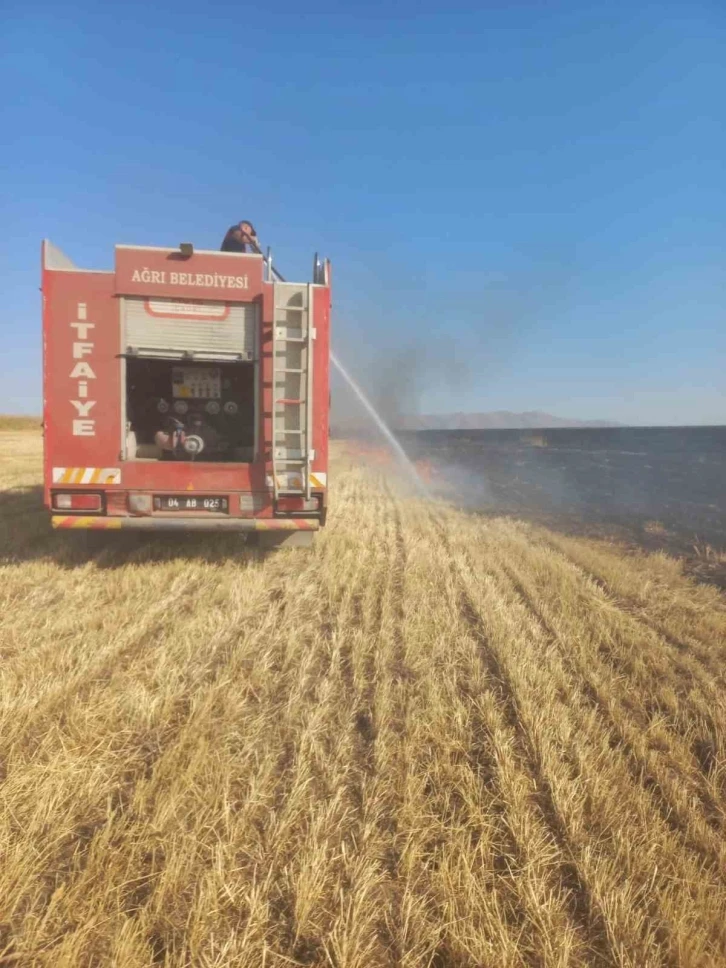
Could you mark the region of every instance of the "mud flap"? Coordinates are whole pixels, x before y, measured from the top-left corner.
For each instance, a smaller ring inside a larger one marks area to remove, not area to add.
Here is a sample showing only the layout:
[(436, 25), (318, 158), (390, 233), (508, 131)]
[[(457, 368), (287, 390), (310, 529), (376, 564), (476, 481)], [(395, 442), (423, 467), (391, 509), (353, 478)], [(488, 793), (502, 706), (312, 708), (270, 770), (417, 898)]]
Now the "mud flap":
[(251, 542), (255, 543), (260, 550), (268, 551), (292, 548), (312, 548), (314, 540), (315, 532), (306, 530), (299, 531), (262, 531), (250, 536)]

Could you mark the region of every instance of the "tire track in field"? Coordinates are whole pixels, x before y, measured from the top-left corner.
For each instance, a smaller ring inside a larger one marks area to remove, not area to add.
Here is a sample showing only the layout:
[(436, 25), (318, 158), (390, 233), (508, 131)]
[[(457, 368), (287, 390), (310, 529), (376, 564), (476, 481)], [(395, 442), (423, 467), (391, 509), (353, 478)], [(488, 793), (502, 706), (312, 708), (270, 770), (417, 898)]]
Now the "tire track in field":
[[(712, 777), (718, 766), (718, 751), (723, 750), (725, 740), (722, 726), (715, 719), (711, 707), (715, 701), (723, 708), (725, 698), (723, 689), (718, 686), (724, 679), (723, 667), (715, 665), (712, 673), (708, 672), (709, 666), (694, 656), (690, 645), (673, 636), (658, 623), (643, 613), (642, 607), (614, 592), (606, 582), (582, 566), (549, 540), (543, 539), (540, 544), (552, 552), (585, 582), (592, 582), (633, 625), (644, 629), (648, 650), (638, 654), (655, 675), (665, 680), (673, 690), (684, 710), (688, 712), (688, 724), (701, 735), (691, 743), (691, 753), (705, 779)], [(612, 670), (615, 679), (624, 676), (637, 679), (630, 658), (616, 653), (607, 642), (601, 640), (599, 650), (602, 659)], [(656, 710), (675, 722), (668, 728), (682, 741), (688, 743), (682, 728), (678, 728), (677, 710), (669, 706), (656, 705)], [(700, 689), (707, 704), (699, 708), (688, 691), (688, 686)], [(627, 647), (620, 630), (615, 629), (614, 634), (621, 646)], [(663, 656), (659, 656), (655, 648), (656, 643), (660, 645)], [(723, 807), (717, 807), (717, 812), (723, 819)], [(664, 669), (665, 656), (671, 657)], [(633, 615), (633, 609), (638, 611), (639, 615)], [(644, 715), (651, 715), (646, 708)], [(706, 792), (707, 799), (714, 799)]]
[[(684, 816), (682, 808), (669, 797), (660, 778), (655, 774), (651, 765), (635, 749), (633, 736), (628, 736), (624, 727), (615, 718), (609, 704), (584, 664), (576, 659), (558, 631), (551, 624), (527, 591), (512, 568), (503, 563), (498, 563), (502, 574), (549, 642), (555, 646), (565, 668), (580, 687), (584, 701), (598, 713), (599, 720), (604, 731), (611, 731), (634, 783), (648, 793), (655, 809), (668, 827), (678, 838), (680, 843), (695, 855), (718, 879), (724, 879), (724, 871), (719, 849), (723, 827), (723, 813), (706, 789), (700, 784), (690, 785), (690, 792), (697, 797), (703, 811), (703, 817), (713, 835), (698, 842), (688, 831), (689, 816)], [(633, 717), (635, 721), (632, 728), (635, 733), (647, 731), (648, 723), (638, 717), (635, 707), (617, 702), (625, 718)], [(668, 769), (676, 772), (683, 783), (687, 781), (681, 766), (669, 758)]]
[[(50, 716), (57, 715), (62, 719), (69, 702), (85, 702), (95, 690), (105, 688), (113, 676), (126, 671), (142, 651), (147, 652), (161, 634), (169, 631), (169, 612), (178, 604), (182, 611), (188, 613), (193, 610), (194, 590), (201, 580), (198, 576), (179, 576), (169, 594), (154, 604), (144, 608), (143, 618), (137, 620), (120, 635), (121, 641), (116, 643), (98, 658), (48, 688), (29, 713), (21, 730), (12, 734), (12, 746), (20, 743), (31, 752), (42, 740), (46, 730), (39, 725)], [(274, 606), (284, 584), (282, 576), (272, 579), (267, 598), (269, 604)], [(42, 731), (33, 739), (34, 723)], [(244, 622), (249, 623), (250, 619), (247, 615)]]
[(669, 630), (662, 620), (656, 619), (649, 614), (646, 606), (636, 599), (617, 592), (603, 576), (580, 562), (547, 536), (537, 534), (537, 541), (550, 550), (584, 578), (594, 584), (621, 611), (635, 623), (639, 623), (658, 636), (680, 656), (690, 657), (708, 673), (710, 678), (704, 679), (705, 683), (710, 683), (713, 677), (722, 682), (724, 678), (723, 660), (726, 656), (726, 643), (722, 643), (718, 653), (714, 654), (712, 650), (714, 643), (713, 638), (707, 639), (694, 631), (690, 632), (687, 639), (680, 638)]
[[(272, 686), (262, 700), (253, 688), (248, 689), (251, 697), (244, 709), (250, 714), (261, 700), (268, 709), (284, 709), (291, 682), (285, 666), (290, 637), (269, 635), (276, 648), (265, 668), (264, 680)], [(281, 626), (293, 604), (290, 594), (290, 581), (284, 578), (289, 565), (275, 556), (269, 563), (271, 575), (265, 598), (265, 606), (259, 613), (272, 625)], [(273, 813), (281, 810), (294, 785), (295, 765), (300, 744), (294, 740), (295, 731), (290, 729), (287, 737), (281, 736), (276, 753), (274, 803), (271, 809)], [(138, 866), (140, 887), (134, 890), (124, 899), (123, 908), (130, 917), (138, 916), (155, 902), (153, 882), (164, 872), (164, 864), (157, 865), (153, 854), (146, 853)], [(148, 937), (154, 964), (163, 964), (186, 949), (186, 931), (171, 923), (162, 922)], [(168, 743), (157, 760), (162, 760), (165, 755), (178, 757), (186, 745), (194, 746), (198, 737), (198, 729), (191, 715), (176, 734), (176, 745)], [(289, 924), (294, 927), (294, 909), (283, 892), (270, 896), (270, 905), (280, 922), (281, 930), (290, 932)], [(321, 678), (326, 676), (325, 653), (318, 650), (314, 655), (321, 660), (308, 675), (305, 690), (312, 700), (312, 694)], [(160, 791), (151, 790), (144, 807), (144, 816), (151, 816), (157, 802), (168, 796), (168, 788), (162, 784)], [(255, 665), (255, 656), (251, 654), (238, 658), (237, 663), (244, 679), (250, 678)], [(250, 787), (257, 789), (254, 780), (266, 769), (266, 761), (261, 757), (256, 776), (250, 779)], [(249, 618), (239, 621), (238, 632), (249, 633)], [(218, 677), (208, 675), (206, 685), (211, 687)], [(217, 673), (225, 667), (225, 661), (218, 661)], [(312, 559), (306, 563), (311, 571), (315, 566)], [(125, 849), (128, 844), (125, 840), (118, 849)], [(237, 809), (243, 810), (246, 805), (242, 801)], [(235, 637), (232, 631), (227, 638), (231, 641)]]
[[(405, 612), (404, 606), (406, 582), (407, 551), (400, 505), (391, 497), (394, 521), (394, 549), (391, 561), (389, 591), (393, 618), (392, 653), (392, 664), (388, 670), (395, 683), (405, 683), (415, 678), (406, 661), (406, 649), (404, 636)], [(405, 709), (403, 714), (395, 723), (395, 732), (401, 738), (405, 733)]]
[(550, 832), (560, 854), (559, 873), (571, 919), (589, 941), (595, 955), (595, 963), (611, 965), (617, 962), (610, 946), (605, 919), (575, 861), (567, 858), (574, 858), (574, 851), (564, 822), (558, 812), (551, 787), (545, 776), (534, 744), (522, 723), (515, 691), (511, 682), (489, 642), (480, 616), (474, 604), (462, 585), (460, 592), (460, 605), (462, 614), (479, 648), (479, 656), (497, 699), (501, 706), (506, 724), (514, 734), (522, 761), (533, 778), (533, 799), (541, 819)]
[[(335, 699), (328, 698), (331, 708), (347, 710), (347, 735), (353, 757), (346, 765), (338, 782), (343, 789), (359, 826), (363, 823), (366, 791), (375, 772), (375, 680), (372, 663), (367, 656), (363, 656), (364, 687), (360, 691), (356, 684), (354, 644), (350, 639), (351, 629), (364, 631), (378, 641), (382, 613), (379, 608), (368, 617), (365, 610), (366, 592), (370, 586), (368, 566), (376, 551), (375, 540), (367, 545), (368, 554), (357, 557), (354, 569), (345, 582), (334, 585), (331, 594), (323, 595), (317, 610), (318, 632), (325, 646), (320, 652), (322, 659), (317, 675), (309, 674), (306, 688), (310, 697), (310, 709), (316, 709), (319, 694), (330, 681), (339, 683)], [(278, 876), (269, 899), (271, 914), (270, 926), (277, 952), (299, 964), (320, 963), (326, 956), (320, 937), (310, 936), (300, 929), (296, 921), (296, 897), (294, 888), (286, 877)], [(296, 783), (296, 763), (312, 718), (308, 714), (299, 739), (292, 744), (291, 755), (285, 769), (287, 781), (279, 790), (276, 811), (281, 812)], [(340, 736), (331, 732), (328, 725), (323, 740), (328, 763), (333, 764), (340, 755)], [(334, 543), (327, 542), (320, 560), (320, 574), (339, 572), (333, 561)], [(327, 875), (333, 880), (346, 882), (343, 856), (337, 856)], [(365, 499), (359, 486), (349, 489), (347, 496), (351, 513), (357, 514), (356, 506)], [(383, 509), (377, 507), (371, 527), (372, 539), (378, 535)], [(282, 865), (294, 863), (294, 858), (288, 857)], [(350, 840), (349, 834), (342, 834), (344, 842)]]
[[(493, 868), (498, 876), (496, 890), (503, 901), (497, 910), (510, 935), (524, 943), (522, 957), (525, 964), (535, 966), (538, 962), (533, 953), (538, 947), (537, 930), (529, 915), (528, 906), (516, 874), (525, 870), (528, 862), (524, 846), (519, 843), (507, 815), (507, 797), (501, 777), (501, 767), (496, 756), (497, 741), (490, 724), (485, 719), (477, 704), (478, 695), (467, 678), (456, 675), (456, 688), (471, 710), (471, 744), (467, 754), (470, 767), (486, 797), (488, 815), (492, 818), (495, 832), (492, 840)], [(455, 563), (448, 533), (440, 522), (434, 518), (433, 526), (446, 556), (446, 565), (453, 581), (456, 612), (464, 617), (466, 625), (476, 644), (476, 659), (485, 671), (487, 685), (496, 699), (501, 712), (503, 706), (501, 685), (482, 662), (480, 637), (472, 625), (473, 604), (468, 610), (462, 578)], [(517, 765), (522, 772), (533, 778), (528, 761), (523, 756), (519, 733), (521, 724), (518, 719), (513, 725), (511, 717), (503, 714), (502, 718), (516, 748)], [(452, 956), (445, 943), (436, 950), (439, 960), (435, 963), (445, 968), (450, 964)], [(545, 823), (545, 829), (552, 833), (549, 825)]]
[[(385, 885), (373, 889), (380, 892), (377, 936), (381, 964), (397, 964), (400, 957), (398, 934), (401, 922), (402, 896), (398, 883), (401, 849), (397, 817), (402, 794), (381, 766), (388, 755), (402, 765), (402, 747), (406, 726), (406, 697), (412, 675), (406, 665), (403, 629), (406, 550), (400, 506), (384, 477), (376, 479), (378, 488), (376, 508), (368, 535), (370, 554), (358, 562), (358, 583), (346, 597), (343, 618), (337, 608), (330, 635), (338, 629), (349, 634), (340, 647), (345, 703), (351, 710), (354, 744), (353, 800), (359, 826), (371, 823), (376, 831), (376, 843), (371, 861), (373, 872), (380, 861), (386, 878)], [(383, 721), (380, 689), (387, 690), (392, 686), (394, 694), (392, 716)], [(313, 950), (314, 943), (308, 941), (305, 948), (296, 948), (298, 957)], [(393, 741), (385, 748), (380, 747), (380, 738), (390, 732)], [(365, 639), (349, 638), (351, 627), (364, 633)], [(360, 501), (370, 501), (370, 493), (363, 491)]]
[[(471, 767), (489, 801), (487, 808), (494, 820), (495, 848), (493, 867), (498, 876), (497, 891), (503, 899), (499, 914), (513, 937), (526, 938), (528, 952), (537, 951), (538, 941), (534, 923), (528, 918), (528, 907), (522, 896), (516, 873), (526, 870), (529, 861), (524, 847), (519, 841), (508, 816), (507, 799), (500, 776), (501, 767), (495, 753), (497, 743), (491, 725), (487, 722), (477, 706), (478, 697), (465, 679), (459, 679), (456, 684), (460, 694), (470, 704), (472, 741), (468, 754)], [(520, 770), (531, 775), (526, 761), (521, 759), (521, 746), (516, 746), (516, 757)], [(501, 695), (488, 674), (487, 683), (501, 708)], [(505, 715), (504, 721), (511, 734), (512, 724)], [(530, 953), (527, 958), (528, 963), (538, 964)], [(469, 617), (462, 612), (470, 632), (471, 628)], [(481, 642), (475, 634), (478, 649)], [(579, 930), (580, 925), (572, 918)], [(463, 603), (459, 597), (460, 610)]]
[[(540, 821), (548, 831), (558, 851), (558, 877), (571, 921), (586, 940), (592, 955), (591, 965), (606, 968), (619, 964), (619, 959), (611, 944), (605, 917), (576, 861), (576, 852), (565, 823), (559, 812), (551, 785), (544, 772), (539, 753), (522, 720), (515, 688), (489, 640), (483, 620), (467, 589), (465, 580), (455, 560), (446, 528), (432, 516), (432, 522), (448, 555), (458, 598), (459, 610), (477, 647), (477, 655), (502, 712), (503, 719), (511, 733), (519, 760), (532, 780), (532, 801)], [(490, 782), (498, 770), (492, 757), (486, 756), (484, 763), (484, 778)], [(516, 857), (521, 854), (520, 845), (513, 844)]]
[[(351, 709), (351, 713), (358, 778), (354, 786), (355, 792), (354, 798), (358, 812), (362, 815), (364, 779), (372, 777), (375, 771), (376, 717), (376, 692), (375, 649), (379, 644), (383, 619), (381, 592), (374, 600), (370, 615), (365, 615), (367, 599), (375, 589), (385, 587), (386, 576), (376, 570), (377, 543), (384, 530), (384, 510), (382, 502), (377, 502), (367, 554), (358, 564), (356, 574), (357, 584), (353, 585), (342, 599), (347, 611), (342, 621), (339, 609), (335, 619), (343, 637), (339, 647), (341, 671), (346, 707)], [(361, 660), (360, 688), (356, 683), (355, 659)], [(360, 640), (351, 640), (350, 630), (359, 630), (362, 634)], [(363, 636), (368, 640), (368, 646), (375, 642), (375, 648), (367, 648)], [(358, 655), (353, 654), (357, 646)], [(366, 571), (366, 566), (374, 571)]]
[[(658, 621), (650, 617), (643, 606), (631, 599), (618, 595), (604, 579), (582, 565), (552, 542), (544, 538), (542, 544), (551, 549), (586, 581), (590, 581), (635, 624), (645, 627), (672, 651), (673, 667), (681, 673), (683, 679), (670, 677), (671, 686), (686, 707), (691, 708), (690, 697), (684, 689), (682, 680), (701, 689), (706, 700), (718, 700), (723, 708), (724, 700), (723, 684), (725, 676), (723, 662), (718, 663), (713, 655), (703, 653), (703, 649), (690, 643), (674, 636)], [(717, 722), (710, 706), (693, 710), (690, 721), (700, 735), (691, 742), (691, 753), (705, 779), (712, 779), (717, 772), (719, 755), (726, 744), (722, 725)], [(630, 674), (629, 663), (605, 646), (603, 653), (615, 673)], [(723, 820), (723, 807), (718, 807), (718, 812)], [(726, 783), (722, 783), (723, 794), (726, 798)], [(675, 733), (680, 737), (682, 732), (673, 726)], [(700, 638), (694, 636), (694, 642), (701, 643)]]
[[(195, 715), (193, 696), (188, 692), (182, 692), (172, 703), (164, 725), (160, 724), (162, 736), (150, 738), (139, 747), (142, 754), (141, 762), (134, 768), (124, 772), (122, 781), (109, 792), (102, 818), (79, 824), (73, 834), (57, 845), (53, 862), (45, 879), (45, 899), (40, 913), (41, 917), (50, 909), (55, 892), (61, 887), (64, 894), (72, 891), (74, 885), (84, 876), (93, 848), (93, 844), (103, 836), (108, 826), (129, 812), (139, 784), (150, 781), (157, 765), (168, 752), (177, 745), (180, 738), (188, 730)], [(212, 686), (218, 679), (229, 660), (229, 648), (248, 627), (248, 619), (244, 618), (223, 634), (207, 657), (204, 668), (194, 682), (194, 694)], [(150, 882), (164, 870), (154, 862), (153, 867), (138, 878), (147, 885), (142, 884), (131, 894), (129, 904), (134, 915), (151, 896)]]
[[(160, 906), (154, 895), (154, 889), (150, 884), (140, 897), (136, 891), (129, 898), (129, 915), (139, 914), (146, 908), (157, 909), (156, 927), (149, 936), (148, 942), (153, 954), (153, 964), (165, 965), (177, 962), (188, 949), (187, 927), (158, 916)], [(282, 808), (294, 785), (295, 766), (299, 746), (291, 734), (277, 736), (271, 728), (266, 738), (269, 757), (274, 763), (274, 801), (269, 809), (272, 815)], [(265, 670), (265, 682), (272, 686), (261, 699), (267, 710), (283, 710), (290, 683), (285, 673), (285, 655), (288, 643), (282, 636), (277, 642), (275, 652)], [(284, 891), (270, 894), (269, 903), (284, 932), (289, 924), (294, 926), (293, 906), (288, 908)], [(166, 751), (170, 757), (178, 757), (187, 744), (192, 750), (198, 738), (197, 724), (190, 718), (178, 737), (176, 747), (169, 747)], [(265, 770), (267, 761), (261, 756), (257, 762), (258, 770), (252, 777), (244, 776), (248, 782), (244, 785), (246, 799), (241, 795), (234, 812), (243, 812), (250, 804), (249, 789), (257, 790), (255, 796), (260, 797), (260, 788), (255, 781)], [(158, 803), (162, 803), (169, 795), (169, 781), (163, 781), (145, 806), (145, 817), (152, 817)], [(276, 596), (275, 607), (281, 617), (285, 611), (285, 596)], [(253, 824), (258, 834), (263, 836), (265, 821), (259, 817)], [(236, 716), (254, 718), (254, 711), (248, 706)], [(206, 871), (206, 864), (201, 864), (195, 870), (196, 878), (200, 880)], [(197, 900), (193, 898), (188, 901), (188, 918), (192, 917)], [(239, 663), (241, 669), (254, 667), (254, 658)], [(250, 690), (255, 707), (260, 700), (254, 690)], [(148, 852), (143, 859), (144, 866), (149, 864)]]
[[(299, 708), (304, 710), (313, 709), (317, 706), (321, 690), (325, 687), (331, 673), (333, 632), (335, 621), (333, 608), (326, 601), (320, 609), (318, 633), (324, 647), (320, 648), (316, 640), (315, 629), (311, 626), (304, 628), (300, 636), (301, 648), (312, 652), (312, 662), (302, 670)], [(301, 741), (296, 741), (292, 736), (299, 731), (291, 726), (277, 765), (279, 781), (275, 806), (276, 811), (282, 810), (293, 783)], [(287, 613), (288, 588), (282, 580), (271, 597), (280, 604), (283, 615)], [(277, 683), (282, 683), (284, 670), (283, 656), (279, 656), (272, 673)], [(316, 565), (322, 571), (329, 556), (329, 546), (325, 545)]]
[[(416, 809), (415, 838), (404, 828), (401, 839), (407, 862), (398, 891), (407, 895), (406, 908), (410, 912), (412, 895), (420, 901), (421, 929), (429, 941), (425, 948), (418, 946), (409, 929), (397, 930), (406, 964), (425, 964), (435, 968), (469, 968), (490, 963), (489, 957), (474, 961), (467, 932), (454, 928), (465, 919), (466, 906), (452, 897), (460, 860), (445, 856), (456, 843), (465, 860), (470, 889), (474, 889), (474, 868), (482, 874), (481, 892), (496, 895), (496, 901), (477, 902), (471, 931), (485, 949), (488, 929), (479, 925), (493, 907), (500, 922), (497, 933), (519, 949), (519, 964), (533, 968), (544, 963), (536, 954), (543, 935), (537, 932), (536, 920), (519, 877), (525, 867), (524, 856), (506, 820), (503, 806), (505, 795), (496, 787), (500, 768), (494, 757), (492, 735), (477, 702), (482, 693), (472, 688), (470, 673), (477, 660), (467, 644), (451, 670), (448, 635), (461, 636), (461, 625), (447, 620), (436, 635), (442, 645), (432, 665), (430, 656), (419, 653), (416, 632), (410, 640), (415, 671), (406, 671), (403, 683), (411, 696), (410, 683), (421, 677), (421, 687), (432, 703), (434, 719), (409, 749), (404, 774), (411, 771), (420, 778), (420, 803), (409, 801), (408, 806)], [(418, 507), (408, 519), (414, 568), (427, 570), (435, 560), (436, 586), (428, 590), (433, 597), (440, 598), (444, 615), (456, 610), (448, 578), (452, 565), (446, 538), (427, 522), (429, 516)], [(418, 600), (423, 587), (415, 578), (408, 620), (418, 629), (417, 613), (428, 608)], [(460, 739), (442, 759), (435, 734), (441, 735), (448, 748), (448, 729), (454, 728)], [(404, 500), (396, 504), (396, 516), (401, 522), (400, 538), (406, 542), (401, 511), (408, 503)], [(410, 715), (428, 717), (418, 698)], [(451, 701), (456, 705), (456, 723), (449, 721)], [(404, 804), (405, 795), (394, 790), (397, 803)], [(416, 961), (405, 958), (413, 948)], [(446, 691), (436, 696), (442, 683)], [(465, 782), (466, 794), (458, 785)], [(401, 753), (406, 753), (402, 736)]]
[(15, 746), (20, 743), (32, 754), (45, 736), (45, 729), (37, 736), (33, 737), (33, 727), (40, 724), (42, 720), (57, 713), (61, 715), (70, 700), (83, 701), (97, 687), (99, 682), (108, 682), (114, 672), (125, 670), (139, 652), (168, 628), (165, 619), (169, 608), (176, 603), (193, 588), (196, 582), (193, 578), (181, 583), (160, 601), (146, 611), (143, 620), (132, 625), (121, 638), (121, 642), (104, 653), (99, 659), (84, 666), (71, 676), (50, 687), (32, 709), (21, 729), (12, 736), (11, 744)]
[[(657, 903), (655, 894), (647, 893), (642, 899), (644, 913), (655, 928), (654, 937), (663, 954), (664, 962), (675, 967), (680, 964), (674, 952), (682, 948), (683, 938), (674, 939), (673, 926)], [(701, 844), (691, 842), (684, 845), (684, 839), (658, 808), (658, 804), (654, 803), (653, 807), (657, 816), (666, 821), (665, 830), (674, 836), (679, 847), (685, 847), (683, 859), (688, 861), (691, 872), (690, 877), (699, 875), (695, 872), (706, 871), (715, 876), (715, 881), (709, 881), (714, 889), (718, 889), (718, 880), (724, 880), (713, 861), (713, 844), (719, 841), (714, 837), (706, 849), (707, 863), (703, 862), (704, 850)], [(707, 926), (704, 922), (704, 929), (708, 932), (711, 943), (723, 950), (723, 933), (715, 930), (715, 923), (712, 914)], [(654, 790), (640, 775), (630, 769), (630, 764), (623, 763), (624, 768), (652, 800)], [(667, 891), (671, 880), (679, 876), (675, 870), (669, 872), (667, 868), (662, 875), (662, 889)], [(658, 864), (653, 869), (653, 880), (662, 865)]]
[[(593, 572), (583, 567), (568, 555), (561, 552), (568, 562), (586, 578), (594, 582), (609, 599), (634, 622), (648, 630), (670, 649), (674, 668), (680, 672), (687, 683), (699, 686), (707, 700), (718, 700), (724, 709), (724, 683), (726, 679), (726, 654), (723, 649), (718, 657), (705, 648), (706, 643), (694, 633), (690, 642), (674, 636), (662, 622), (649, 616), (645, 608), (635, 601), (617, 594), (608, 583)], [(715, 718), (710, 703), (705, 708), (694, 710), (691, 720), (700, 735), (691, 742), (691, 752), (704, 778), (711, 779), (717, 774), (719, 757), (723, 757), (726, 746), (726, 738), (723, 727)], [(691, 705), (688, 694), (677, 678), (672, 684), (675, 692), (687, 706)], [(726, 780), (721, 781), (722, 794), (726, 799)], [(719, 815), (723, 821), (723, 809), (718, 807)]]
[[(280, 621), (286, 611), (284, 574), (271, 564), (270, 581), (266, 590), (264, 608), (255, 610), (254, 617), (247, 613), (208, 643), (203, 668), (196, 674), (192, 689), (180, 693), (166, 709), (164, 723), (153, 724), (148, 728), (149, 736), (140, 746), (141, 762), (124, 771), (121, 781), (108, 794), (102, 818), (80, 823), (72, 835), (57, 846), (58, 852), (45, 893), (45, 911), (52, 902), (60, 880), (65, 895), (83, 877), (92, 854), (94, 843), (104, 836), (108, 826), (128, 814), (140, 784), (150, 782), (157, 767), (170, 752), (178, 753), (180, 739), (188, 732), (195, 717), (195, 699), (219, 679), (231, 658), (230, 649), (239, 638), (250, 633), (250, 623), (258, 616), (273, 623)], [(133, 916), (145, 907), (153, 892), (150, 883), (164, 871), (155, 858), (145, 861), (136, 886), (122, 906)], [(139, 637), (148, 645), (148, 627), (121, 652), (117, 651), (104, 658), (103, 665), (112, 667), (107, 677), (129, 668), (135, 656), (129, 651), (139, 644)], [(153, 609), (154, 615), (168, 610), (170, 602), (166, 599)], [(189, 583), (176, 590), (174, 601), (189, 592)], [(74, 698), (83, 703), (87, 689), (76, 690)], [(126, 850), (126, 841), (119, 841), (118, 849)], [(166, 950), (165, 945), (157, 938), (159, 950)], [(92, 685), (98, 685), (99, 677), (94, 675)], [(46, 715), (54, 710), (45, 708)], [(193, 729), (190, 739), (197, 734)], [(282, 682), (275, 676), (272, 681)]]
[[(383, 786), (381, 815), (376, 820), (383, 849), (382, 859), (387, 878), (386, 910), (379, 921), (379, 935), (392, 965), (399, 964), (402, 954), (399, 933), (402, 922), (403, 890), (399, 882), (403, 837), (399, 829), (399, 818), (403, 798), (397, 779), (403, 776), (406, 768), (403, 745), (405, 740), (408, 698), (414, 676), (406, 664), (406, 646), (404, 634), (405, 612), (404, 601), (407, 552), (400, 504), (392, 493), (388, 482), (383, 480), (383, 490), (388, 499), (389, 534), (388, 573), (384, 594), (381, 598), (381, 609), (387, 603), (392, 624), (391, 633), (387, 643), (391, 657), (380, 656), (383, 688), (391, 691), (391, 704), (388, 721), (385, 725), (390, 732), (391, 746), (390, 756), (386, 759), (387, 750), (380, 751), (376, 767), (379, 781)], [(384, 651), (385, 646), (382, 640), (379, 647)], [(379, 723), (378, 728), (382, 730), (385, 724)], [(389, 777), (392, 769), (394, 777)]]

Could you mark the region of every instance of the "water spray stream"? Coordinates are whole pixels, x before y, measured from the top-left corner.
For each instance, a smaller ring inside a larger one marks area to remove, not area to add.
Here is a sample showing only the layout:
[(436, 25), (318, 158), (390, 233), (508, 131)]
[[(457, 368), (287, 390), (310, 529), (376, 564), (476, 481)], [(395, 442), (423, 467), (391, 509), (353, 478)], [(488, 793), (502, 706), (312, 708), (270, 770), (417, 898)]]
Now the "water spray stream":
[(331, 350), (330, 357), (331, 361), (346, 381), (378, 428), (382, 433), (405, 468), (411, 478), (422, 495), (428, 496), (428, 492), (415, 467), (398, 440), (370, 401), (364, 392), (333, 352)]

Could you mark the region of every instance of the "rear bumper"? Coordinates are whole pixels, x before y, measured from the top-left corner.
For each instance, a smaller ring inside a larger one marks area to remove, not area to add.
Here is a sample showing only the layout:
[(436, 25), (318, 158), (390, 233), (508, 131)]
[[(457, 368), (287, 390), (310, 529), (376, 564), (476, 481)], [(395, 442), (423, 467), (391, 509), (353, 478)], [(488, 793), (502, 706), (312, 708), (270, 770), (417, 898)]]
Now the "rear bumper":
[(263, 532), (318, 531), (320, 526), (319, 519), (294, 519), (288, 518), (266, 519), (245, 518), (151, 517), (111, 517), (68, 515), (52, 515), (51, 522), (54, 529), (129, 530), (150, 531)]

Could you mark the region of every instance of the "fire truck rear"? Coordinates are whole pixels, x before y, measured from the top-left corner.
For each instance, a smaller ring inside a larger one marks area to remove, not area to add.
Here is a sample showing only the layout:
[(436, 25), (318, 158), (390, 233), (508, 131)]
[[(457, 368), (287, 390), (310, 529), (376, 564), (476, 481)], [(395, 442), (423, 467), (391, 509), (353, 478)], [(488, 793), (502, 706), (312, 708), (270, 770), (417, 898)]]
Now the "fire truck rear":
[(288, 283), (273, 269), (271, 255), (197, 251), (188, 243), (176, 249), (117, 245), (113, 272), (78, 269), (58, 248), (45, 240), (42, 249), (44, 368), (45, 499), (54, 528), (252, 532), (264, 546), (307, 545), (325, 521), (327, 489), (329, 374), (330, 264), (315, 258), (312, 283)]

